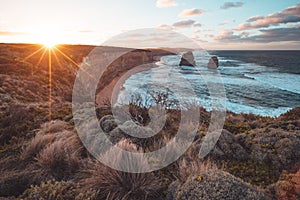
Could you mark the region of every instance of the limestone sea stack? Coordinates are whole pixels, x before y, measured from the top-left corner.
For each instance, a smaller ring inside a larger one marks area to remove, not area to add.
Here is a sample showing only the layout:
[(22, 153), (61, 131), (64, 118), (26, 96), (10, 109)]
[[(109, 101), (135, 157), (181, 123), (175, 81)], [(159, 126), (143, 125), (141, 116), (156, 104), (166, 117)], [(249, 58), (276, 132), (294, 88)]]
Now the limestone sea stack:
[(179, 65), (180, 66), (196, 66), (196, 65), (193, 54), (191, 51), (187, 51), (189, 52), (184, 53), (181, 58)]
[(208, 68), (213, 69), (217, 69), (219, 66), (219, 62), (217, 56), (212, 56), (210, 59), (208, 64)]

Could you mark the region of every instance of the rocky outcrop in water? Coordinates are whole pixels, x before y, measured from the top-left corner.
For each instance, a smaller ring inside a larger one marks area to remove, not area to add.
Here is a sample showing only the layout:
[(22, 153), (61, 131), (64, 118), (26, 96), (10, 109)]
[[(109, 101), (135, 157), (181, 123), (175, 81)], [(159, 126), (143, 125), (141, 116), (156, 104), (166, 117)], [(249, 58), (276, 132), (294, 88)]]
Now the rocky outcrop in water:
[(219, 66), (219, 62), (217, 56), (212, 56), (210, 59), (208, 64), (208, 68), (213, 69), (217, 69)]
[(189, 52), (184, 53), (181, 58), (179, 66), (194, 66), (196, 65), (193, 54), (191, 51), (187, 51)]

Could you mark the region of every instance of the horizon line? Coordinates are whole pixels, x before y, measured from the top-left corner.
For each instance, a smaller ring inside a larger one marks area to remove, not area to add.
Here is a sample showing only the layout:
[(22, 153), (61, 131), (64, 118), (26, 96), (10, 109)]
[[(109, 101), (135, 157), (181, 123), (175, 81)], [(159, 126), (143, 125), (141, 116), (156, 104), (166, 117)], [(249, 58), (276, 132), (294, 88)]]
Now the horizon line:
[[(202, 50), (211, 51), (300, 51), (300, 47), (299, 49), (204, 49)], [(113, 46), (99, 45), (92, 44), (74, 43), (73, 44), (69, 43), (64, 43), (66, 44), (57, 44), (54, 46), (81, 46), (100, 47), (107, 47), (126, 48), (130, 48), (132, 47)], [(6, 44), (11, 45), (39, 45), (43, 46), (44, 44), (39, 43), (13, 42), (0, 42), (0, 45)], [(144, 47), (141, 47), (137, 48), (133, 48), (131, 49), (164, 49), (168, 48), (173, 49), (180, 48), (184, 49), (184, 47)]]

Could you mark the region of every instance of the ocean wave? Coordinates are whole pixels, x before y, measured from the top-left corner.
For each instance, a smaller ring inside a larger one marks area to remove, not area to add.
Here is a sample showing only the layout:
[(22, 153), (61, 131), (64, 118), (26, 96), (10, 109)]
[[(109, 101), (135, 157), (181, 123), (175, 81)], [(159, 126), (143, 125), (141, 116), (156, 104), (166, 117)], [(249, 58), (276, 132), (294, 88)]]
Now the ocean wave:
[(258, 106), (251, 106), (233, 102), (227, 101), (226, 104), (226, 109), (238, 114), (241, 113), (249, 114), (250, 113), (258, 115), (263, 116), (277, 117), (286, 112), (292, 109), (291, 107), (282, 107), (274, 108)]
[(280, 73), (272, 72), (274, 73), (261, 73), (253, 74), (247, 73), (243, 75), (246, 77), (251, 78), (256, 80), (262, 83), (267, 84), (268, 84), (279, 89), (295, 93), (300, 94), (300, 75), (296, 74)]

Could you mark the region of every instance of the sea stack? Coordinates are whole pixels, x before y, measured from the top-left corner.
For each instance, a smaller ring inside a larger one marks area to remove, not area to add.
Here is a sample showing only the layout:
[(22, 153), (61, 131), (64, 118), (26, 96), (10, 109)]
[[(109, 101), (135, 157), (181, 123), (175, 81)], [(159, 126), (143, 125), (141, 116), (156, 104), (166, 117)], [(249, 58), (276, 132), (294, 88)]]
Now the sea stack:
[(217, 56), (212, 56), (210, 59), (208, 64), (208, 68), (213, 69), (217, 69), (219, 66), (219, 62)]
[(179, 66), (194, 66), (196, 65), (193, 54), (191, 51), (187, 51), (189, 52), (184, 53), (181, 58), (181, 60)]

